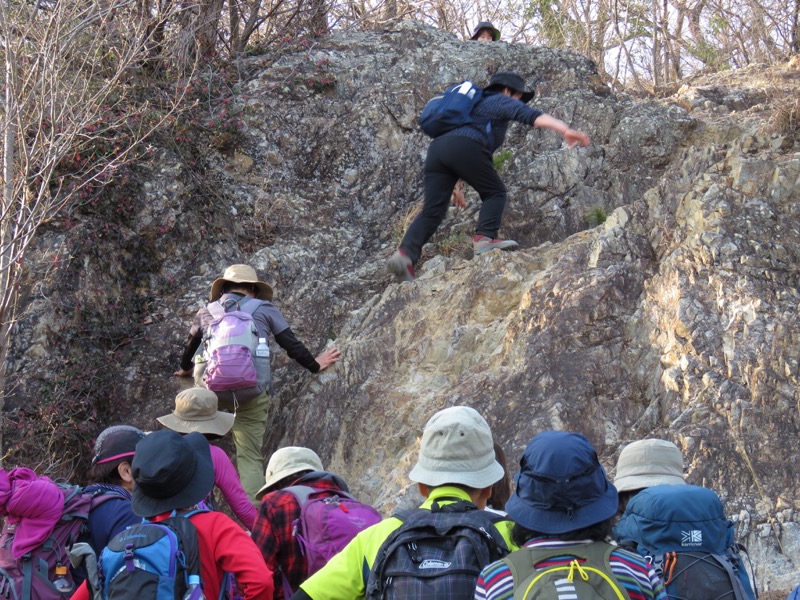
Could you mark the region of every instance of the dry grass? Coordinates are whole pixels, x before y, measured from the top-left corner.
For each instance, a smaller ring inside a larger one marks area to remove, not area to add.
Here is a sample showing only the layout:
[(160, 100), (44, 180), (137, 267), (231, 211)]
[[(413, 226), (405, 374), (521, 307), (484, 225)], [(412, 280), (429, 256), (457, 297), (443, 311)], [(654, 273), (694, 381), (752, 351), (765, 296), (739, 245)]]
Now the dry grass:
[(422, 202), (416, 202), (405, 208), (405, 209), (396, 220), (392, 223), (391, 232), (394, 245), (399, 245), (406, 231), (415, 218), (419, 215), (422, 209)]

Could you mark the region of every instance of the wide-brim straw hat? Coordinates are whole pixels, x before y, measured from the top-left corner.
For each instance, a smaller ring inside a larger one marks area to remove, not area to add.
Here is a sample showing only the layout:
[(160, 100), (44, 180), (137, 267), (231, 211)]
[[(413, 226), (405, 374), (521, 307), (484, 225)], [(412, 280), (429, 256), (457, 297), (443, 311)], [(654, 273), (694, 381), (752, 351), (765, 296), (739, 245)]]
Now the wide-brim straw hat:
[(209, 298), (211, 302), (218, 300), (222, 294), (223, 285), (226, 283), (245, 283), (254, 284), (257, 289), (256, 298), (264, 300), (271, 301), (273, 296), (273, 288), (268, 284), (259, 280), (257, 275), (254, 269), (248, 265), (240, 264), (228, 266), (222, 277), (215, 280), (212, 284)]
[(205, 388), (197, 387), (181, 391), (176, 397), (174, 412), (157, 418), (158, 421), (170, 429), (182, 433), (201, 432), (199, 433), (223, 436), (230, 431), (234, 423), (235, 415), (218, 410), (218, 398), (214, 392)]

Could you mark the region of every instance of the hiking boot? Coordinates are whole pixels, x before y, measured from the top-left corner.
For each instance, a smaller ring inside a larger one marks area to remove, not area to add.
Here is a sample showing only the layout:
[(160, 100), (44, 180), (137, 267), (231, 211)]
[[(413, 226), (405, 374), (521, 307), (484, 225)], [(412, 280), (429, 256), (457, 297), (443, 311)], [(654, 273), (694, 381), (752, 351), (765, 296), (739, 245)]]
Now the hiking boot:
[(397, 282), (412, 281), (415, 279), (415, 271), (411, 260), (405, 251), (398, 248), (388, 260), (387, 263), (388, 270), (394, 275)]
[(516, 250), (518, 246), (517, 242), (512, 240), (493, 239), (483, 235), (475, 235), (473, 238), (473, 249), (475, 256), (496, 249), (507, 250), (505, 251)]

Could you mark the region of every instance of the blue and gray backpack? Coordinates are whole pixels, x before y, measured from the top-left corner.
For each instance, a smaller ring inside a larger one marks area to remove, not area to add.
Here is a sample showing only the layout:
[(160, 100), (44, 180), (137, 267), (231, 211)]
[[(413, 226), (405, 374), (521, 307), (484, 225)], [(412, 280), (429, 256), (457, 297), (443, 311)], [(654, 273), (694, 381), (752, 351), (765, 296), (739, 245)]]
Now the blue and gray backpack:
[(202, 587), (200, 583), (200, 556), (197, 530), (188, 518), (198, 510), (180, 515), (174, 515), (160, 522), (145, 522), (129, 527), (115, 536), (103, 551), (100, 560), (100, 578), (103, 598), (117, 600), (148, 598), (159, 600), (180, 600), (186, 597), (187, 591), (192, 590), (186, 600), (197, 600), (202, 597)]
[(664, 583), (669, 597), (674, 600), (706, 600), (710, 598), (729, 600), (755, 600), (755, 594), (741, 556), (744, 547), (734, 542), (734, 524), (725, 517), (721, 500), (713, 490), (691, 485), (661, 485), (644, 489), (630, 499), (613, 533), (621, 546), (632, 549), (650, 561)]

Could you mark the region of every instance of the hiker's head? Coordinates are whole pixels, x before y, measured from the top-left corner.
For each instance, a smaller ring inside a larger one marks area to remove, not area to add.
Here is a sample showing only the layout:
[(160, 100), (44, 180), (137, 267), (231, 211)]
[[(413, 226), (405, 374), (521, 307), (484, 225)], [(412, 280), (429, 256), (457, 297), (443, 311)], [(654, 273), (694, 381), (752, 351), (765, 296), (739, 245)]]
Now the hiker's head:
[(501, 32), (493, 26), (491, 22), (485, 21), (479, 23), (475, 28), (471, 40), (478, 41), (499, 41), (501, 37)]
[(266, 494), (274, 490), (281, 489), (291, 484), (304, 474), (315, 471), (323, 471), (323, 465), (318, 455), (312, 450), (308, 448), (291, 446), (282, 448), (273, 453), (268, 462), (265, 474), (265, 485), (257, 492), (256, 499), (260, 500)]
[(192, 507), (196, 505), (208, 496), (214, 485), (214, 469), (207, 440), (201, 433), (195, 432), (183, 435), (171, 430), (161, 430), (149, 434), (137, 444), (132, 466), (136, 486), (132, 495), (132, 509), (136, 515), (147, 518), (174, 510)]
[(534, 90), (525, 91), (525, 83), (522, 77), (516, 73), (502, 71), (494, 74), (486, 88), (487, 91), (494, 91), (504, 93), (511, 95), (525, 103), (527, 103), (536, 95)]
[(91, 469), (88, 477), (95, 483), (102, 483), (118, 485), (131, 491), (133, 487), (133, 480), (131, 464), (138, 442), (146, 436), (142, 431), (134, 427), (126, 425), (117, 425), (108, 428), (101, 432), (95, 443)]
[(476, 410), (465, 406), (458, 406), (445, 409), (434, 414), (427, 423), (423, 431), (418, 460), (408, 477), (421, 486), (420, 490), (438, 487), (448, 484), (460, 486), (481, 492), (480, 502), (485, 504), (491, 491), (491, 486), (503, 477), (503, 468), (496, 460), (491, 430), (487, 422)]
[(487, 502), (487, 506), (499, 510), (504, 510), (505, 505), (510, 497), (511, 493), (511, 483), (506, 456), (501, 446), (496, 441), (494, 444), (495, 458), (503, 469), (504, 473), (502, 478), (492, 486), (492, 492)]
[(223, 436), (230, 431), (234, 422), (235, 415), (218, 410), (218, 399), (215, 393), (205, 388), (195, 387), (181, 391), (175, 398), (175, 407), (172, 413), (156, 418), (159, 422), (170, 429), (184, 434), (194, 432), (199, 432), (205, 435), (207, 439), (213, 439)]
[(676, 445), (669, 441), (657, 439), (647, 439), (633, 442), (625, 447), (621, 452), (617, 462), (614, 484), (620, 494), (619, 512), (623, 512), (630, 498), (643, 489), (657, 485), (681, 485), (686, 483), (683, 476), (683, 455)]
[(272, 300), (273, 295), (273, 291), (270, 285), (259, 280), (255, 271), (251, 266), (240, 264), (236, 264), (228, 267), (222, 276), (214, 281), (211, 287), (210, 296), (210, 301), (217, 301), (223, 293), (240, 290), (244, 293), (252, 294), (253, 297), (264, 300)]
[(606, 474), (591, 443), (581, 434), (556, 431), (546, 431), (535, 436), (528, 445), (520, 461), (520, 470), (515, 477), (516, 489), (506, 505), (509, 516), (522, 528), (536, 534), (567, 536), (581, 530), (585, 532), (598, 529), (610, 530), (612, 519), (616, 514), (618, 498), (616, 488), (606, 479)]

